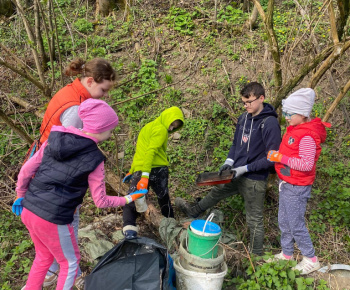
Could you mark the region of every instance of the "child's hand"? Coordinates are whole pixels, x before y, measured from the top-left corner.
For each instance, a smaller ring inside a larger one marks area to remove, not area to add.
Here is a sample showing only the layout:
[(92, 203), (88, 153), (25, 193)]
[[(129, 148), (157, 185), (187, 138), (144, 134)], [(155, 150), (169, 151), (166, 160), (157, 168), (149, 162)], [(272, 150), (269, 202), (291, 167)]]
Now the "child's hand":
[(149, 178), (145, 177), (142, 177), (138, 183), (137, 184), (137, 189), (139, 190), (143, 189), (147, 189), (148, 187)]
[(272, 162), (281, 162), (281, 160), (283, 156), (279, 151), (274, 150), (270, 150), (267, 155), (267, 159)]
[(16, 214), (17, 216), (21, 215), (23, 209), (22, 202), (22, 200), (25, 198), (21, 198), (17, 197), (12, 206), (12, 212)]
[(134, 201), (139, 198), (143, 197), (144, 196), (148, 193), (148, 190), (144, 189), (143, 190), (139, 190), (132, 193), (128, 195), (124, 196), (126, 200), (127, 205), (128, 204)]
[(125, 183), (129, 183), (133, 175), (129, 173), (126, 173), (128, 174), (124, 177), (122, 182)]

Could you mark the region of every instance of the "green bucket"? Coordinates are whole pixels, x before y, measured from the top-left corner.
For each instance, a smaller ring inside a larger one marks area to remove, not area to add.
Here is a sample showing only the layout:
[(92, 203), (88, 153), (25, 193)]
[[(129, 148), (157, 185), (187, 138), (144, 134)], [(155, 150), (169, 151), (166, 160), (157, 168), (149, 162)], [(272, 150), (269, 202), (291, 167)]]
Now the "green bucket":
[(187, 247), (190, 254), (200, 257), (204, 259), (210, 259), (217, 258), (218, 249), (218, 245), (221, 235), (221, 230), (219, 226), (209, 221), (201, 220), (196, 220), (191, 223), (187, 230), (188, 236), (188, 243)]

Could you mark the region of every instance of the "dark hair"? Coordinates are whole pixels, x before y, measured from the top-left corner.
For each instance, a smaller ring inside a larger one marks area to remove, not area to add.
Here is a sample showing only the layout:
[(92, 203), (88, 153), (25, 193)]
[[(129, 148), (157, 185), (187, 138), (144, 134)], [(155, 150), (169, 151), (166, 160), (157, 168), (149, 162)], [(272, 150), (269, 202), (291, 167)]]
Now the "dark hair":
[(79, 74), (83, 77), (92, 77), (98, 83), (102, 83), (104, 80), (115, 81), (116, 77), (116, 73), (115, 71), (107, 60), (100, 58), (96, 58), (86, 62), (79, 58), (72, 61), (66, 68), (64, 73), (68, 76), (74, 76)]
[(252, 82), (247, 84), (241, 89), (240, 93), (243, 98), (248, 98), (252, 95), (253, 95), (258, 98), (262, 95), (263, 96), (265, 97), (265, 90), (263, 86), (259, 83), (255, 82)]

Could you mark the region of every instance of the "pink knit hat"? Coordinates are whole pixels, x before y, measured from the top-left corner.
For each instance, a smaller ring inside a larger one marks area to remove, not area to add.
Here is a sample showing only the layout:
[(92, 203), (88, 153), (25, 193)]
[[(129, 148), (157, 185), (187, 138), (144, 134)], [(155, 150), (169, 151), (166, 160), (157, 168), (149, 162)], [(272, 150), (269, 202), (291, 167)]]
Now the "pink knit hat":
[(105, 102), (101, 100), (97, 99), (90, 98), (80, 104), (78, 111), (78, 114), (81, 119), (83, 123), (83, 131), (90, 133), (101, 133), (110, 130), (114, 128), (118, 125), (118, 117), (114, 110)]

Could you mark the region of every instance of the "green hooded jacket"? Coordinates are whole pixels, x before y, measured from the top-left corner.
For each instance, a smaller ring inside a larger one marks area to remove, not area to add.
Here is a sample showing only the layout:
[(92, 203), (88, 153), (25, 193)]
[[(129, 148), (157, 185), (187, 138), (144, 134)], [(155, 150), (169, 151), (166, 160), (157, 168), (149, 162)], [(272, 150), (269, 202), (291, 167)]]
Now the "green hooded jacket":
[[(131, 174), (137, 171), (148, 172), (149, 174), (152, 168), (166, 166), (169, 164), (166, 153), (169, 132), (168, 131), (170, 124), (176, 120), (181, 120), (184, 124), (184, 117), (182, 112), (179, 108), (174, 106), (163, 111), (160, 116), (153, 121), (145, 125), (140, 132), (137, 141), (136, 150), (131, 167), (130, 172)], [(181, 128), (181, 127), (171, 132), (173, 132)]]

